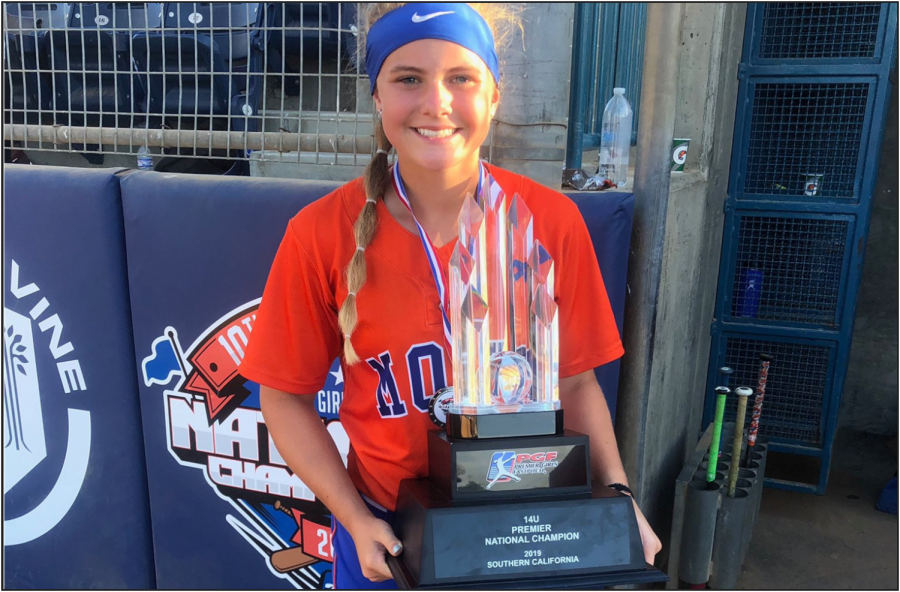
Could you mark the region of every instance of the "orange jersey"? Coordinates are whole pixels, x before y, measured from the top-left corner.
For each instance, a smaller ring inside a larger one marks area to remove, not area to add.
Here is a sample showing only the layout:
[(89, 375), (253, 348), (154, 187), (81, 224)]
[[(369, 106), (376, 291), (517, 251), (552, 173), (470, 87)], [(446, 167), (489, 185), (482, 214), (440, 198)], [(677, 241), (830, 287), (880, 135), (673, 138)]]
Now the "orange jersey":
[[(358, 324), (351, 340), (361, 361), (351, 367), (343, 362), (344, 396), (339, 416), (351, 444), (347, 470), (360, 491), (388, 509), (394, 510), (400, 480), (428, 476), (426, 432), (437, 428), (428, 415), (428, 401), (435, 391), (452, 383), (450, 347), (445, 341), (438, 293), (419, 236), (398, 224), (380, 199), (377, 204), (378, 225), (374, 240), (366, 250), (367, 280), (357, 297)], [(303, 209), (292, 219), (274, 260), (240, 372), (246, 378), (290, 394), (316, 394), (322, 387), (333, 361), (341, 355), (343, 339), (338, 327), (337, 313), (348, 293), (343, 273), (356, 248), (352, 227), (366, 200), (362, 180), (358, 178)], [(534, 237), (541, 241), (555, 262), (560, 344), (560, 378), (585, 372), (621, 357), (624, 352), (586, 225), (576, 205), (563, 195), (522, 176), (488, 165), (488, 170), (510, 198), (519, 193), (534, 216)], [(435, 250), (446, 270), (456, 241)]]

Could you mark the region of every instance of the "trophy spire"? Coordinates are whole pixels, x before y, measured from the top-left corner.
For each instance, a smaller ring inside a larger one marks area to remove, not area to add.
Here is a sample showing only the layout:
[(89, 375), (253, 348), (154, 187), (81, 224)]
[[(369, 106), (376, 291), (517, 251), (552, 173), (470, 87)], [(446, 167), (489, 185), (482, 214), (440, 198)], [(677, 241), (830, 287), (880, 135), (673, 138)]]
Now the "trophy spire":
[(477, 201), (470, 196), (463, 202), (459, 222), (459, 244), (455, 247), (450, 264), (450, 295), (453, 354), (454, 399), (449, 412), (479, 415), (520, 411), (550, 411), (559, 409), (558, 388), (558, 333), (557, 306), (554, 300), (554, 261), (544, 246), (534, 238), (533, 215), (522, 197), (516, 194), (510, 201), (496, 182), (489, 176)]

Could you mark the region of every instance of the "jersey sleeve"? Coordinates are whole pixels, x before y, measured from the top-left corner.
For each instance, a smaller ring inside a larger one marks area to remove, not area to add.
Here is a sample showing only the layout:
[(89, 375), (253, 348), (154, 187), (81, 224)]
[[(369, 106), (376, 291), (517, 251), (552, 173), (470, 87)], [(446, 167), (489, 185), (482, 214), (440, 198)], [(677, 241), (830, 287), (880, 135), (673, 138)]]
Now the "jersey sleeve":
[(335, 298), (327, 283), (322, 265), (315, 262), (296, 235), (293, 222), (289, 226), (274, 259), (256, 318), (253, 324), (245, 357), (239, 369), (242, 376), (266, 386), (294, 394), (314, 394), (322, 388), (332, 363), (340, 354), (342, 339), (338, 326)]
[(576, 213), (569, 231), (564, 240), (562, 253), (557, 268), (557, 282), (556, 299), (559, 317), (560, 360), (559, 373), (560, 378), (571, 376), (590, 370), (615, 360), (623, 355), (624, 351), (593, 246), (588, 230), (580, 213)]

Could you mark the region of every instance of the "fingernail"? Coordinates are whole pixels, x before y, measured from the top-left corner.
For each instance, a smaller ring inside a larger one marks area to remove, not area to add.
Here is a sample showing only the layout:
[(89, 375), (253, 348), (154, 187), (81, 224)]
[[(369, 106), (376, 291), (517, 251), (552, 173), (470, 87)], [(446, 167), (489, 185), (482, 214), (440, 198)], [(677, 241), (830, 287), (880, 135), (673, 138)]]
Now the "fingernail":
[(402, 550), (402, 544), (398, 543), (392, 547), (392, 555), (396, 555), (400, 553)]

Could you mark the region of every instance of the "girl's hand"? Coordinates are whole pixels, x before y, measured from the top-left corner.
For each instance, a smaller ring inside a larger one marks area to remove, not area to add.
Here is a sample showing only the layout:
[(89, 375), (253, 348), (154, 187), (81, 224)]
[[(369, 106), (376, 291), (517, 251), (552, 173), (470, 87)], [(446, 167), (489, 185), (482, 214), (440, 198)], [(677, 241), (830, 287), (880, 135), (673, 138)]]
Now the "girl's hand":
[(635, 501), (632, 499), (640, 532), (646, 563), (653, 565), (656, 554), (661, 550), (662, 546), (660, 541), (649, 524)]
[(385, 552), (397, 557), (402, 551), (402, 545), (387, 522), (372, 516), (359, 523), (350, 534), (354, 541), (362, 572), (365, 577), (374, 582), (380, 582), (392, 579), (392, 575), (386, 563)]

